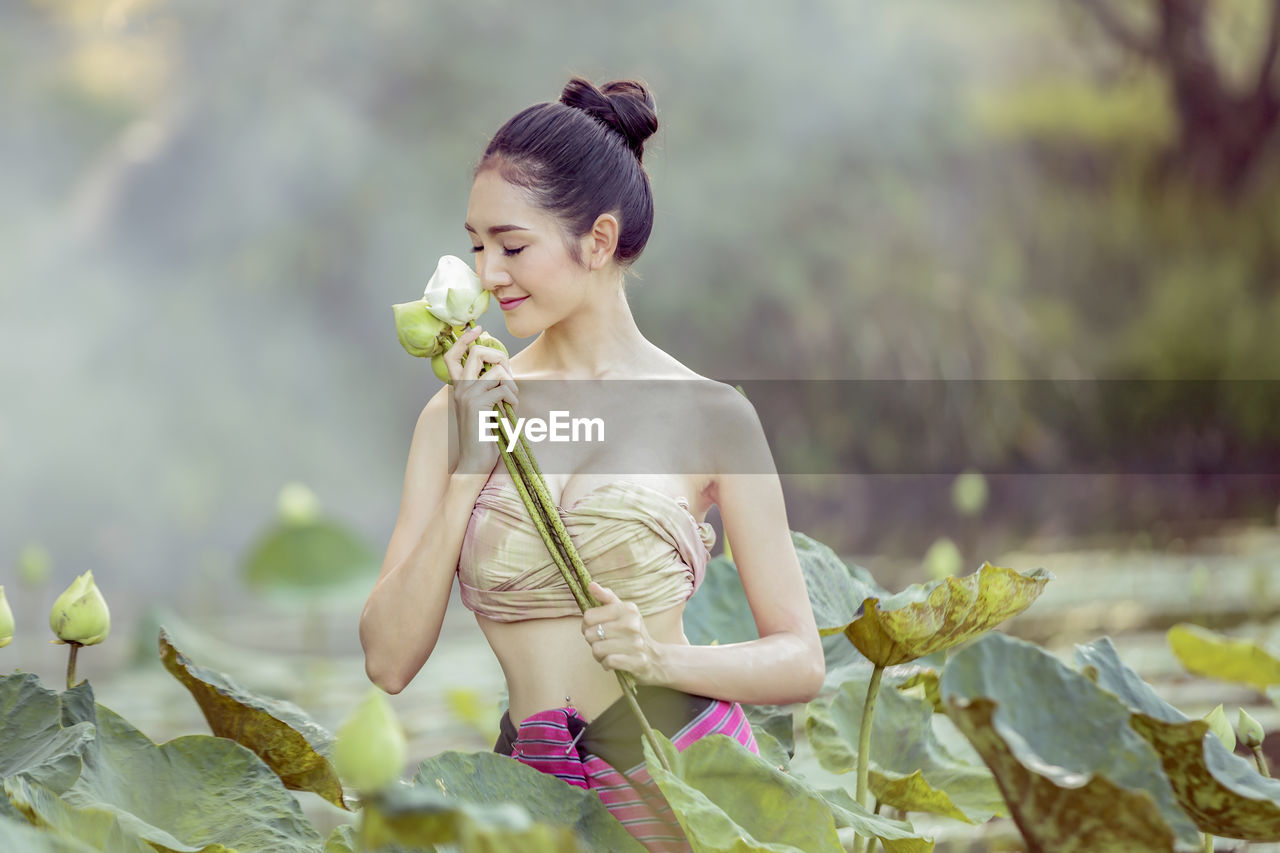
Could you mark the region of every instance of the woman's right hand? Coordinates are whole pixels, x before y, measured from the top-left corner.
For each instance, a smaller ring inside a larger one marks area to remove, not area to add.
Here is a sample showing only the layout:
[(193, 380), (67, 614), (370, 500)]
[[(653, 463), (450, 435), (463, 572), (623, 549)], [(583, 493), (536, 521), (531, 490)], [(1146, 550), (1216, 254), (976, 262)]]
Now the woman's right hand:
[[(450, 376), (459, 440), (457, 472), (489, 474), (498, 461), (501, 432), (497, 427), (485, 430), (486, 434), (498, 436), (498, 441), (481, 441), (479, 437), (482, 413), (492, 411), (502, 401), (509, 403), (514, 411), (517, 404), (517, 388), (507, 355), (498, 349), (474, 344), (482, 331), (478, 325), (464, 332), (443, 356)], [(486, 364), (490, 365), (481, 378), (481, 369)]]

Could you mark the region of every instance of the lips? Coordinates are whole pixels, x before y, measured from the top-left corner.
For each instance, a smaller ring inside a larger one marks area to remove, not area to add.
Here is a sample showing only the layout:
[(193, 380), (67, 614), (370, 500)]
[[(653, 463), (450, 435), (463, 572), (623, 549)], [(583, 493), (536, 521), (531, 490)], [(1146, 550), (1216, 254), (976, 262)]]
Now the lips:
[(505, 300), (499, 299), (499, 304), (502, 310), (507, 311), (513, 309), (527, 299), (528, 296), (510, 300)]

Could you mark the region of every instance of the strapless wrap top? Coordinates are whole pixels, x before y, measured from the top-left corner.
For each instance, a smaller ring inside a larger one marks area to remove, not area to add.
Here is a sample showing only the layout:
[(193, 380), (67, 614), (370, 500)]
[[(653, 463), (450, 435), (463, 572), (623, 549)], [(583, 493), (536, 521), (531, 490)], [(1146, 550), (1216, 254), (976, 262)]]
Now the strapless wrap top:
[[(677, 499), (635, 481), (617, 481), (596, 487), (559, 513), (592, 579), (614, 591), (622, 600), (634, 602), (643, 616), (686, 602), (701, 583), (715, 538), (714, 527), (693, 517), (687, 499)], [(472, 512), (461, 549), (457, 568), (463, 604), (476, 613), (501, 622), (578, 615), (581, 611), (537, 531), (513, 484), (488, 482), (481, 490)]]

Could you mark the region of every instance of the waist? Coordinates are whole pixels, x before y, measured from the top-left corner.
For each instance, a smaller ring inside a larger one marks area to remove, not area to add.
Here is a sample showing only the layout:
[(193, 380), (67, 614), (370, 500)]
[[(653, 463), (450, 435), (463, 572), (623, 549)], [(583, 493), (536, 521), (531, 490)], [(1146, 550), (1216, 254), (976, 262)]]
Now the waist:
[[(503, 671), (513, 714), (519, 719), (541, 710), (566, 705), (566, 696), (587, 720), (593, 720), (621, 695), (615, 673), (604, 669), (592, 654), (590, 645), (581, 632), (581, 616), (526, 620), (517, 622), (497, 622), (478, 615), (477, 620)], [(657, 643), (687, 645), (682, 620), (683, 606), (679, 606), (643, 617), (646, 630)]]

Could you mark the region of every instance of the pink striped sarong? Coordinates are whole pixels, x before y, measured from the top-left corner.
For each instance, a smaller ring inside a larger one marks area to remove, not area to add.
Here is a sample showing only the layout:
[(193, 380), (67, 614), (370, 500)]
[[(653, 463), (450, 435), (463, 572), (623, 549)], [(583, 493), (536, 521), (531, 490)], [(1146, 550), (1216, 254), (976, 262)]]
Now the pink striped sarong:
[[(623, 772), (590, 750), (595, 729), (610, 714), (611, 728), (632, 728), (638, 741), (638, 725), (618, 724), (620, 713), (631, 713), (618, 702), (590, 725), (570, 706), (541, 711), (523, 720), (513, 734), (509, 717), (503, 716), (503, 736), (494, 750), (508, 754), (526, 764), (575, 786), (595, 791), (613, 816), (651, 853), (686, 853), (691, 848), (666, 799), (650, 776), (643, 760)], [(739, 703), (706, 699), (703, 708), (674, 733), (655, 719), (650, 722), (670, 738), (678, 752), (709, 734), (726, 734), (757, 754), (758, 750), (750, 724)], [(641, 704), (650, 715), (641, 693)]]

